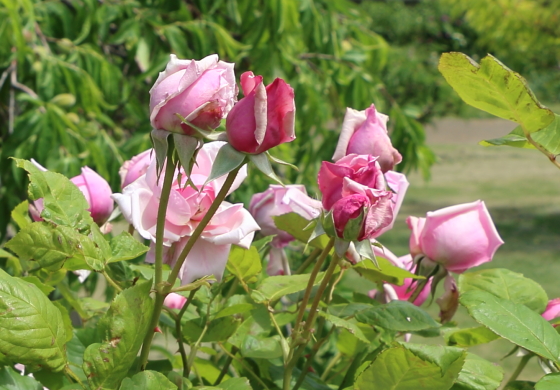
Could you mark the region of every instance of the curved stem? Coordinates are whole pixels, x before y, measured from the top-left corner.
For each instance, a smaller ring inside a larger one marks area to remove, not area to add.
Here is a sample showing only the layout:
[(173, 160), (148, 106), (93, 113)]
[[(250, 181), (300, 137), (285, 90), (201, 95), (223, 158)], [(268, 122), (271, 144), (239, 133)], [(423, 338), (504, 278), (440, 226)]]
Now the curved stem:
[(121, 292), (123, 290), (109, 275), (104, 269), (102, 272), (102, 273), (104, 277), (105, 277), (107, 281), (117, 292)]
[(427, 279), (423, 279), (419, 281), (418, 281), (417, 285), (414, 291), (410, 297), (409, 296), (408, 302), (414, 303), (414, 301), (415, 301), (426, 286), (428, 282), (430, 277), (425, 278)]
[(557, 160), (555, 155), (550, 152), (537, 142), (533, 140), (530, 134), (526, 131), (525, 130), (525, 135), (529, 143), (531, 144), (538, 150), (546, 156), (547, 156), (550, 161), (557, 167), (560, 168), (560, 161)]
[(240, 166), (229, 173), (223, 185), (215, 199), (187, 242), (183, 250), (179, 256), (167, 280), (170, 286), (173, 286), (183, 264), (195, 243), (204, 230), (227, 195), (239, 171), (243, 166), (245, 164), (241, 164)]

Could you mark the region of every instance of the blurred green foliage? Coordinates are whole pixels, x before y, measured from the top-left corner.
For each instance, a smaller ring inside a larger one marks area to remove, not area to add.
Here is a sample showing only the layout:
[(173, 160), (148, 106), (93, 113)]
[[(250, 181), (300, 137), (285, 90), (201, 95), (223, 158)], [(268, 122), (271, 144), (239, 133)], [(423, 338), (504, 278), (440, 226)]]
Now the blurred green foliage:
[[(273, 154), (298, 166), (300, 171), (280, 170), (285, 181), (305, 183), (314, 194), (318, 163), (331, 159), (346, 106), (362, 110), (374, 102), (379, 111), (390, 115), (389, 129), (394, 144), (405, 157), (399, 169), (406, 171), (419, 169), (427, 177), (435, 155), (426, 147), (422, 124), (437, 116), (460, 112), (464, 105), (437, 72), (437, 60), (442, 51), (459, 50), (469, 54), (483, 46), (480, 29), (466, 23), (472, 16), (463, 12), (458, 1), (449, 0), (427, 1), (267, 0), (0, 0), (0, 132), (2, 140), (0, 155), (0, 232), (4, 232), (9, 220), (9, 212), (25, 195), (25, 176), (8, 157), (34, 158), (48, 168), (72, 176), (78, 174), (81, 166), (88, 165), (109, 180), (114, 192), (120, 188), (118, 170), (124, 160), (149, 147), (149, 89), (173, 52), (180, 58), (200, 58), (217, 52), (222, 60), (236, 63), (236, 75), (248, 70), (263, 75), (267, 84), (277, 77), (285, 78), (295, 90), (297, 111), (296, 141), (272, 150)], [(234, 194), (235, 200), (247, 202), (252, 193), (264, 190), (269, 183), (259, 175), (251, 175), (244, 186)]]

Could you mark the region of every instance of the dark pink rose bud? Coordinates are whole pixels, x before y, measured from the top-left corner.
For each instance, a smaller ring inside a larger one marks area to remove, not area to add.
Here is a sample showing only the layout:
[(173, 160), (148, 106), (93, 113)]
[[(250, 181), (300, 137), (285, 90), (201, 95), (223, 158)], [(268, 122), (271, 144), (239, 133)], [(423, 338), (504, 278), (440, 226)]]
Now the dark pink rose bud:
[(121, 188), (125, 187), (136, 180), (141, 176), (145, 174), (152, 160), (155, 156), (153, 149), (149, 149), (135, 156), (130, 160), (124, 162), (124, 163), (119, 170), (119, 174), (121, 178)]
[(273, 147), (295, 139), (294, 126), (295, 114), (294, 91), (284, 80), (278, 78), (265, 88), (261, 76), (256, 76), (251, 72), (245, 72), (241, 77), (241, 86), (245, 96), (233, 107), (226, 120), (226, 130), (229, 143), (237, 150), (245, 153), (254, 154), (262, 153)]
[(494, 225), (490, 215), (483, 201), (478, 200), (476, 202), (452, 206), (432, 212), (428, 212), (426, 218), (408, 217), (407, 222), (409, 227), (412, 231), (410, 239), (410, 251), (412, 256), (424, 255), (434, 262), (441, 264), (450, 272), (461, 273), (472, 267), (491, 261), (496, 251), (503, 243)]
[(180, 115), (195, 126), (205, 130), (211, 130), (219, 126), (221, 120), (231, 109), (236, 100), (237, 92), (234, 71), (234, 64), (220, 61), (215, 53), (199, 61), (191, 60), (180, 60), (173, 53), (165, 71), (160, 73), (158, 78), (150, 91), (150, 120), (154, 129), (159, 129), (191, 135), (195, 133), (194, 129), (183, 123), (176, 114)]
[(370, 107), (363, 111), (358, 111), (347, 107), (347, 109), (338, 143), (332, 160), (337, 161), (349, 154), (368, 154), (378, 157), (378, 162), (381, 168), (384, 173), (394, 168), (394, 166), (402, 161), (402, 157), (398, 151), (394, 148), (388, 135), (387, 126), (388, 116), (377, 112), (373, 103)]

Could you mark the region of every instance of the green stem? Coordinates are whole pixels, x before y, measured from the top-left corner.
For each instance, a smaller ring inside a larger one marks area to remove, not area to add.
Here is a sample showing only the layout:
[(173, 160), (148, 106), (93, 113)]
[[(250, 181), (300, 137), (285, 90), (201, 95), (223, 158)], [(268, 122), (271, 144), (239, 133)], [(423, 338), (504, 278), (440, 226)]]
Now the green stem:
[(336, 328), (337, 327), (333, 326), (331, 328), (325, 337), (320, 339), (313, 347), (311, 352), (307, 358), (306, 362), (295, 385), (292, 390), (297, 390), (303, 383), (309, 371), (309, 367), (311, 367), (313, 360), (318, 352), (320, 347), (328, 340)]
[(164, 180), (158, 208), (158, 212), (156, 230), (155, 253), (155, 285), (158, 292), (160, 291), (160, 285), (162, 281), (163, 263), (163, 242), (165, 230), (166, 214), (172, 184), (176, 167), (172, 160), (173, 154), (175, 149), (171, 140), (168, 147), (166, 162), (166, 167), (164, 175)]
[(83, 387), (84, 386), (79, 377), (67, 366), (66, 366), (64, 370), (64, 374), (65, 373), (67, 377), (69, 377), (77, 383)]
[(355, 356), (342, 381), (337, 390), (342, 390), (349, 386), (351, 386), (353, 381), (355, 372), (359, 368), (362, 363), (362, 361), (367, 354), (367, 349), (366, 349)]
[(530, 353), (524, 356), (523, 356), (515, 370), (507, 382), (508, 384), (516, 380), (519, 375), (523, 370), (529, 361), (534, 355), (535, 354)]
[(173, 286), (183, 264), (186, 258), (190, 252), (193, 246), (215, 213), (226, 197), (239, 171), (243, 166), (245, 164), (241, 164), (240, 166), (229, 173), (221, 189), (205, 215), (200, 222), (187, 242), (183, 250), (179, 256), (167, 280), (170, 286)]
[(181, 320), (183, 316), (198, 290), (198, 288), (191, 291), (187, 300), (181, 309), (176, 319), (175, 318), (176, 324), (176, 328), (177, 340), (181, 357), (183, 364), (183, 377), (188, 378), (189, 373), (190, 369), (188, 365), (188, 360), (186, 352), (184, 347), (183, 336), (182, 331)]
[(342, 357), (342, 354), (338, 351), (333, 358), (330, 361), (322, 374), (320, 378), (324, 382), (328, 376), (328, 375), (336, 365)]
[(168, 292), (163, 292), (161, 289), (163, 266), (163, 240), (165, 228), (165, 220), (168, 202), (175, 171), (175, 165), (172, 161), (172, 157), (175, 149), (171, 141), (168, 147), (166, 163), (166, 168), (164, 174), (164, 181), (160, 197), (160, 201), (158, 209), (157, 223), (156, 227), (155, 270), (155, 283), (156, 293), (153, 313), (149, 327), (144, 339), (140, 356), (140, 370), (144, 370), (147, 364), (151, 345), (154, 335), (154, 330), (158, 324), (165, 297)]
[(228, 356), (220, 373), (218, 377), (214, 383), (214, 386), (216, 386), (221, 383), (221, 382), (225, 376), (234, 358), (233, 356), (237, 353), (238, 349), (237, 347), (233, 346), (232, 347), (231, 355), (228, 355)]
[(104, 269), (102, 272), (102, 273), (105, 278), (110, 285), (118, 291), (116, 292), (120, 292), (123, 290), (108, 274)]
[(334, 245), (334, 238), (329, 241), (329, 242), (322, 252), (321, 255), (312, 270), (308, 284), (304, 293), (304, 296), (301, 302), (297, 318), (294, 327), (294, 336), (298, 334), (300, 325), (303, 319), (307, 304), (313, 288), (315, 280), (324, 262), (330, 251)]
[(315, 248), (308, 257), (302, 264), (295, 272), (294, 274), (300, 274), (304, 272), (313, 261), (317, 258), (322, 251), (320, 248)]
[[(243, 360), (243, 359), (236, 358), (235, 355), (230, 352), (220, 343), (218, 343), (218, 344), (226, 354), (239, 363), (256, 381), (260, 383), (263, 388), (267, 390), (271, 390), (269, 388), (262, 380)], [(233, 353), (233, 348), (232, 351)]]
[(418, 281), (417, 285), (414, 291), (410, 297), (409, 296), (408, 302), (414, 303), (414, 302), (423, 290), (427, 284), (429, 280), (430, 277), (426, 277), (428, 278)]

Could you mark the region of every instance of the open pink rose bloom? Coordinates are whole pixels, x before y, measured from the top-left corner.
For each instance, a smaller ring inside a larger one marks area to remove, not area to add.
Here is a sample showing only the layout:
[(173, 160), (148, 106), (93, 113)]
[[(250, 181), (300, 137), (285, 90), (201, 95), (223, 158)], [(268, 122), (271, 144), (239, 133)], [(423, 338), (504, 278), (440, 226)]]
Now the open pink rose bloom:
[[(185, 184), (185, 173), (175, 175), (166, 214), (164, 238), (164, 256), (167, 263), (174, 264), (180, 252), (214, 200), (225, 180), (223, 176), (205, 185), (218, 151), (224, 142), (212, 142), (205, 144), (199, 152), (190, 178), (199, 190)], [(232, 243), (248, 249), (252, 241), (254, 233), (259, 227), (251, 215), (242, 205), (223, 202), (197, 241), (182, 267), (180, 275), (182, 283), (186, 284), (204, 276), (213, 274), (217, 279), (221, 279)], [(113, 196), (127, 221), (132, 224), (143, 238), (155, 241), (158, 206), (161, 192), (162, 180), (158, 182), (156, 174), (156, 163), (154, 159), (145, 174), (123, 189), (122, 194), (114, 194)], [(230, 191), (236, 190), (247, 175), (245, 166), (239, 173)], [(153, 250), (147, 254), (147, 261), (153, 260)], [(183, 180), (180, 184), (179, 177)]]

